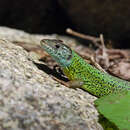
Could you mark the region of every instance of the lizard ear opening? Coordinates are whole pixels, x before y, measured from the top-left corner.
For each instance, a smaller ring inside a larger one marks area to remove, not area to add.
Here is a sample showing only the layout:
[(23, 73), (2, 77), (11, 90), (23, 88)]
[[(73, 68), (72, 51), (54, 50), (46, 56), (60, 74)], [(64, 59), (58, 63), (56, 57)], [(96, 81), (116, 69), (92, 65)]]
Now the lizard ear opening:
[(72, 56), (72, 51), (69, 47), (70, 54), (68, 56), (67, 60), (70, 60)]
[(71, 48), (67, 46), (67, 45), (62, 43), (62, 44), (66, 49), (65, 48), (67, 56), (66, 59), (69, 60), (70, 60), (72, 56), (72, 52)]

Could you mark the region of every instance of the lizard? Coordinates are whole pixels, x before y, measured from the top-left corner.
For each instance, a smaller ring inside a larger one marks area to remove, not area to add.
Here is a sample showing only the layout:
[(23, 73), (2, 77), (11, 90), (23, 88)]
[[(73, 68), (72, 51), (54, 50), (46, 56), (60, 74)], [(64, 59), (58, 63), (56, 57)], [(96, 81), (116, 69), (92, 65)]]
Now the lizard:
[(78, 87), (83, 89), (90, 93), (91, 94), (97, 97), (101, 97), (110, 94), (114, 94), (126, 91), (126, 92), (130, 90), (130, 82), (118, 78), (110, 75), (107, 73), (102, 72), (96, 68), (89, 64), (80, 56), (73, 50), (68, 46), (63, 43), (63, 41), (54, 39), (42, 39), (40, 42), (41, 48), (45, 51), (58, 63), (61, 68), (63, 72), (68, 78), (71, 82), (77, 82), (79, 83)]

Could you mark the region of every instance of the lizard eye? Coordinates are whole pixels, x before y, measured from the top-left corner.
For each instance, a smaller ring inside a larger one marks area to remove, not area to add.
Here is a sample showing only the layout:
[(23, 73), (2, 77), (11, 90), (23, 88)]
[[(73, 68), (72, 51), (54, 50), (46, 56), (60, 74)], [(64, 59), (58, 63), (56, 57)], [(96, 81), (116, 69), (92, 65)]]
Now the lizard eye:
[(55, 45), (56, 48), (58, 49), (60, 46), (59, 45)]

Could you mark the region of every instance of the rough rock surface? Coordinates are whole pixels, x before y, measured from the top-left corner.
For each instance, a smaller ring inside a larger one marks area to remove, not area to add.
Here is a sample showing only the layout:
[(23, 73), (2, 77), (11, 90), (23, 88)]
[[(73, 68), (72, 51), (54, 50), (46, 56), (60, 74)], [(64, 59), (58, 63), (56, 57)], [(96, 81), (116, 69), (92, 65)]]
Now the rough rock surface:
[(24, 32), (7, 28), (1, 27), (0, 30), (0, 129), (13, 130), (102, 130), (102, 127), (98, 124), (97, 119), (98, 114), (94, 106), (93, 107), (93, 102), (96, 98), (85, 92), (79, 89), (75, 90), (67, 88), (55, 81), (48, 75), (43, 71), (38, 69), (36, 65), (30, 60), (29, 55), (23, 48), (15, 45), (10, 42), (15, 41), (22, 41), (30, 43), (35, 43), (39, 44), (39, 41), (43, 38), (49, 37), (54, 39), (55, 35), (51, 36), (45, 36), (31, 35)]

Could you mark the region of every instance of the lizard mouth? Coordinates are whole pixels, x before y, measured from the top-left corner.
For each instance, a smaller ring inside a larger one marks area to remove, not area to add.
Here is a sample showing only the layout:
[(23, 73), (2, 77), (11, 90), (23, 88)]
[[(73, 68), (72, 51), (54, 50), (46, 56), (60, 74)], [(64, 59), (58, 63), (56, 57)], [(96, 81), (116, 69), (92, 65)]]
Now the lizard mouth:
[(40, 42), (42, 48), (48, 47), (46, 48), (50, 47), (47, 41), (47, 39), (42, 39)]
[(53, 40), (47, 39), (42, 39), (40, 42), (41, 46), (46, 52), (50, 54), (54, 52), (55, 51), (54, 44), (52, 41)]
[(40, 42), (41, 45), (46, 45), (47, 43), (45, 39), (42, 39)]

